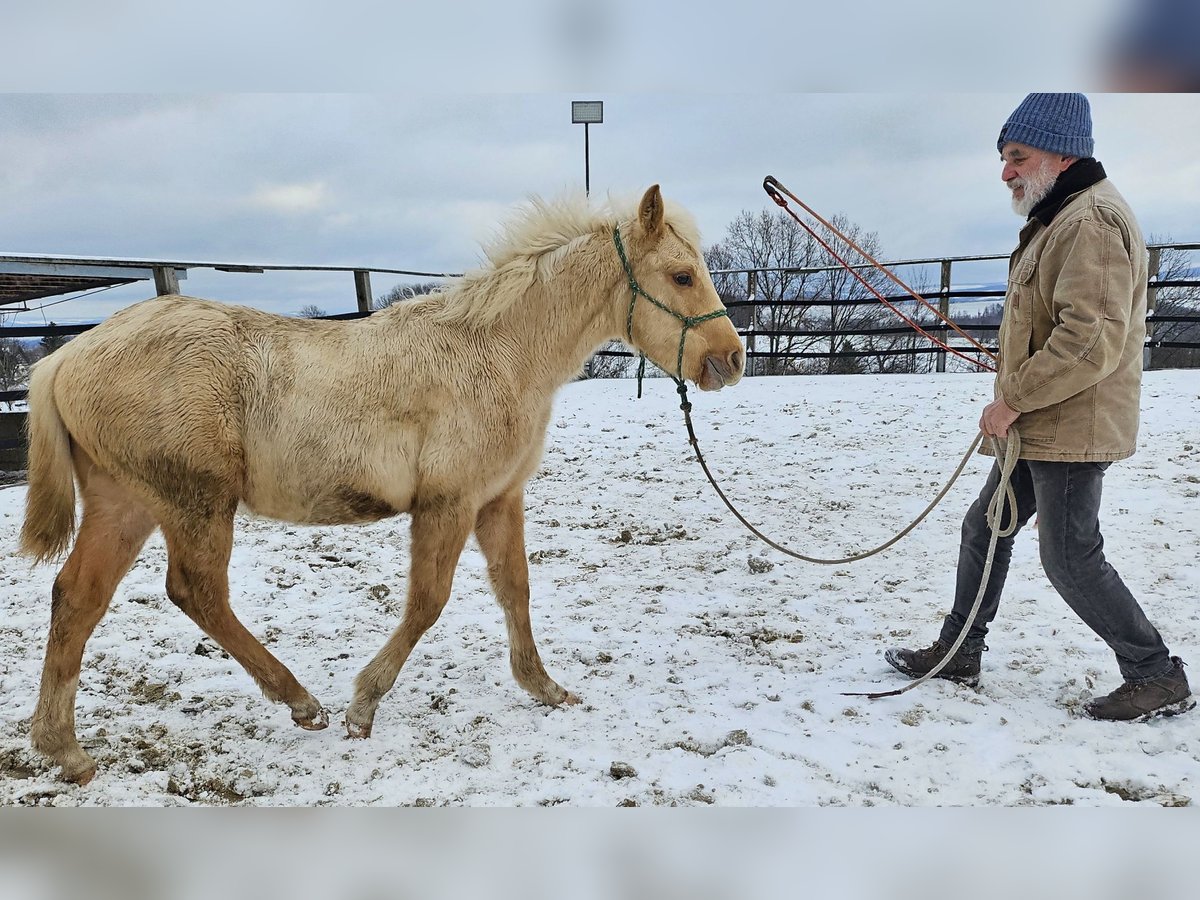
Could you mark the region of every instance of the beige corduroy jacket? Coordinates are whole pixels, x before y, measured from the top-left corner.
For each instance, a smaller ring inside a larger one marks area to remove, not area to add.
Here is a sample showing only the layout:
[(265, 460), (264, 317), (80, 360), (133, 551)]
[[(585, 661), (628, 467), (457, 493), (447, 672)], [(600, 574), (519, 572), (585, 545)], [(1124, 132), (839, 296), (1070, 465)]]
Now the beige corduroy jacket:
[(1021, 414), (1014, 424), (1021, 431), (1021, 458), (1051, 461), (1113, 461), (1131, 456), (1136, 449), (1147, 300), (1147, 249), (1133, 212), (1111, 182), (1105, 179), (1069, 197), (1048, 225), (1034, 217), (1021, 231), (1018, 246), (1010, 261), (1008, 288), (999, 335), (999, 363), (994, 394)]

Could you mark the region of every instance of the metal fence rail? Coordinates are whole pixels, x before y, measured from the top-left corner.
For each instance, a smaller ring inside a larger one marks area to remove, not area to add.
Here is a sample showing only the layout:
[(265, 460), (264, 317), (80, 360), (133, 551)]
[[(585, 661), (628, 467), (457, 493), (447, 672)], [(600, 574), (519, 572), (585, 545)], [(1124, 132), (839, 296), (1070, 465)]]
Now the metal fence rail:
[[(873, 327), (850, 330), (831, 327), (785, 329), (757, 327), (761, 310), (874, 306), (880, 303), (875, 297), (841, 299), (812, 297), (766, 300), (758, 298), (757, 281), (768, 275), (805, 275), (839, 271), (839, 266), (819, 267), (769, 267), (714, 270), (713, 276), (734, 276), (743, 286), (741, 299), (726, 297), (726, 306), (746, 343), (749, 360), (836, 359), (864, 359), (889, 356), (935, 355), (937, 371), (945, 371), (947, 352), (936, 347), (845, 348), (846, 339), (895, 337), (910, 332), (907, 327)], [(266, 271), (343, 272), (352, 274), (357, 311), (320, 317), (333, 320), (349, 320), (372, 314), (371, 274), (400, 275), (434, 279), (454, 277), (458, 274), (367, 267), (262, 265), (204, 262), (20, 256), (0, 256), (0, 271), (31, 271), (40, 266), (56, 271), (86, 272), (92, 266), (98, 271), (127, 270), (151, 271), (159, 294), (178, 292), (178, 281), (190, 269), (207, 268), (224, 272), (261, 273)], [(1163, 250), (1200, 251), (1200, 243), (1169, 242), (1151, 245), (1146, 349), (1148, 366), (1152, 349), (1200, 350), (1200, 341), (1179, 340), (1158, 334), (1160, 325), (1193, 325), (1200, 336), (1200, 313), (1157, 315), (1155, 301), (1161, 290), (1200, 288), (1200, 280), (1189, 278), (1159, 279)], [(953, 265), (1009, 259), (1003, 254), (897, 260), (886, 264), (889, 269), (917, 266), (937, 266), (940, 271), (939, 287), (922, 295), (945, 316), (952, 319), (951, 301), (992, 299), (1002, 304), (1006, 292), (1000, 288), (953, 288)], [(81, 334), (100, 323), (0, 326), (0, 340), (50, 336), (65, 337)], [(829, 341), (827, 350), (761, 350), (756, 342), (760, 339)], [(961, 327), (981, 340), (998, 332), (998, 325), (973, 323)], [(0, 402), (13, 402), (26, 398), (25, 389), (0, 390)], [(924, 331), (945, 335), (951, 328), (940, 321), (921, 322)], [(908, 294), (889, 294), (885, 298), (892, 304), (916, 304)], [(627, 350), (603, 349), (596, 356), (631, 358)], [(973, 347), (954, 347), (957, 351), (976, 352)], [(1192, 328), (1185, 328), (1185, 336), (1191, 337)]]

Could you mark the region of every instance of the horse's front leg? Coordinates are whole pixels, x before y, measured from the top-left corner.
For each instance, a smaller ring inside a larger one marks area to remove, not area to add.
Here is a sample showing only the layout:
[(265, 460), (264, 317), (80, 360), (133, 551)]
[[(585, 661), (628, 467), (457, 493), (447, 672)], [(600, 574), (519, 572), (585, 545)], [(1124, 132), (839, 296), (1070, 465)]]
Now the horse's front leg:
[(370, 736), (377, 707), (380, 700), (393, 685), (401, 669), (418, 640), (437, 620), (449, 599), (454, 571), (472, 526), (476, 509), (463, 499), (443, 496), (420, 502), (412, 510), (411, 533), (411, 558), (407, 602), (403, 619), (384, 646), (357, 676), (353, 701), (347, 711), (345, 721), (349, 737), (365, 738)]
[(490, 502), (479, 511), (475, 527), (475, 534), (486, 559), (492, 586), (505, 615), (510, 647), (511, 668), (517, 682), (537, 700), (550, 705), (579, 703), (579, 698), (558, 685), (545, 671), (532, 634), (529, 612), (530, 592), (524, 534), (523, 490), (517, 489)]

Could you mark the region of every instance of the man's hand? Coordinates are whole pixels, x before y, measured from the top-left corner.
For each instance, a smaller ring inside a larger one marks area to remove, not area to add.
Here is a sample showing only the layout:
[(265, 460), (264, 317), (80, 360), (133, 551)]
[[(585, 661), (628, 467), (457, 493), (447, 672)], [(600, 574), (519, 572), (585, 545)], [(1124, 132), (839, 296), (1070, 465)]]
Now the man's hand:
[(1005, 439), (1009, 427), (1021, 414), (1008, 406), (1003, 399), (997, 399), (985, 407), (979, 423), (980, 430), (986, 435)]

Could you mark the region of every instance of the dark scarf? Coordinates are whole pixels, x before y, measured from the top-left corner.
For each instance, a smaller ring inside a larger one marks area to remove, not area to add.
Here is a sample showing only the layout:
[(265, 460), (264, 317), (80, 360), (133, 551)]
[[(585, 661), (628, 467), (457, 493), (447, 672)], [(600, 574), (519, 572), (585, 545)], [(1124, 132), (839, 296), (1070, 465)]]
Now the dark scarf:
[(1105, 179), (1106, 175), (1104, 168), (1094, 157), (1088, 157), (1077, 161), (1061, 174), (1049, 192), (1033, 209), (1028, 216), (1029, 221), (1036, 218), (1045, 226), (1049, 226), (1056, 215), (1071, 196)]

